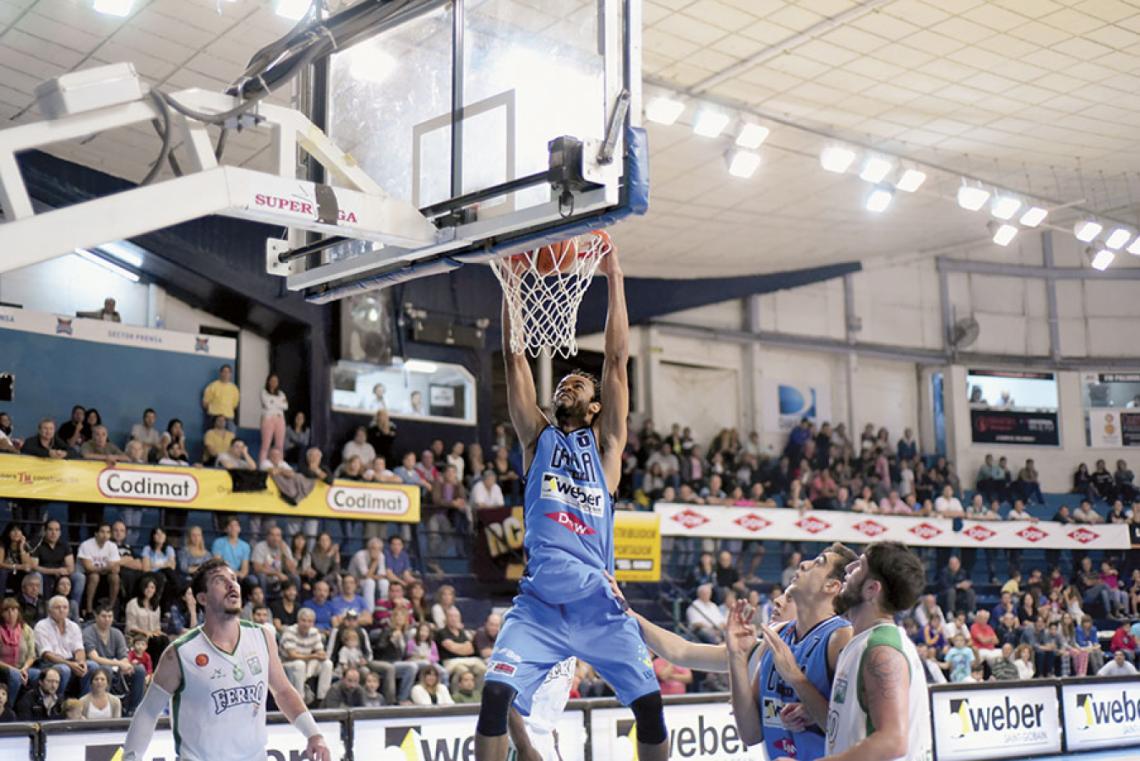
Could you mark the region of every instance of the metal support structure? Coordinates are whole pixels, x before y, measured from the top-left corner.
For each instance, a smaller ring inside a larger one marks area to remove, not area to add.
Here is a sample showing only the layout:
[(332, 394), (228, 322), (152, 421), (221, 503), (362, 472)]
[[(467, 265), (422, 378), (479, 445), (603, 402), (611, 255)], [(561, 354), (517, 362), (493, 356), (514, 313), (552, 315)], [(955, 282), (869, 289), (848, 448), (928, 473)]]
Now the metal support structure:
[[(861, 327), (855, 314), (853, 274), (843, 275), (843, 286), (845, 321), (845, 339), (848, 346), (854, 347), (856, 343), (856, 333)], [(848, 431), (853, 434), (856, 430), (854, 418), (854, 378), (857, 368), (858, 357), (854, 349), (847, 351), (845, 366), (846, 398), (847, 413), (846, 418)]]
[[(1056, 280), (1052, 278), (1046, 278), (1044, 283), (1045, 289), (1051, 356), (1055, 359), (1061, 358), (1061, 346), (1059, 328), (1059, 320), (1056, 287)], [(1041, 233), (1042, 251), (1042, 258), (1045, 269), (1054, 270), (1054, 256), (1052, 231), (1047, 230)]]
[(450, 194), (453, 199), (462, 194), (463, 182), (462, 168), (463, 164), (463, 127), (465, 100), (464, 78), (465, 54), (465, 12), (466, 0), (455, 0), (452, 5), (452, 72), (451, 95), (451, 142), (450, 146), (451, 158)]
[(539, 406), (545, 409), (551, 406), (554, 388), (552, 355), (548, 349), (544, 349), (536, 356), (537, 374), (537, 393)]
[(952, 329), (953, 325), (953, 308), (950, 300), (947, 270), (943, 269), (941, 256), (936, 259), (939, 285), (939, 301), (942, 326), (942, 343), (944, 351), (953, 357)]
[(1090, 268), (1076, 267), (1050, 267), (955, 259), (938, 257), (936, 261), (939, 272), (977, 274), (1051, 280), (1102, 280), (1107, 281), (1140, 280), (1140, 268), (1122, 267), (1102, 272)]

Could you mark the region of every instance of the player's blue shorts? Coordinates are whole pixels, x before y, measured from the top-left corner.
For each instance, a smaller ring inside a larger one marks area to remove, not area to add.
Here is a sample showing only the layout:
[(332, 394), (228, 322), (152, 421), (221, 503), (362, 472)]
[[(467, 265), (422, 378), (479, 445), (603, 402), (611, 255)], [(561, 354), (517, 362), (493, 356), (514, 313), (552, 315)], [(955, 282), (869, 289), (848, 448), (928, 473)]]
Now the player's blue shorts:
[(592, 665), (600, 676), (609, 683), (622, 703), (628, 705), (639, 697), (660, 690), (651, 660), (636, 620), (626, 615), (607, 589), (602, 588), (595, 594), (567, 605), (551, 605), (531, 594), (520, 594), (514, 598), (513, 606), (504, 618), (484, 680), (501, 682), (517, 690), (514, 706), (524, 715), (530, 715), (532, 697), (553, 666), (572, 655)]

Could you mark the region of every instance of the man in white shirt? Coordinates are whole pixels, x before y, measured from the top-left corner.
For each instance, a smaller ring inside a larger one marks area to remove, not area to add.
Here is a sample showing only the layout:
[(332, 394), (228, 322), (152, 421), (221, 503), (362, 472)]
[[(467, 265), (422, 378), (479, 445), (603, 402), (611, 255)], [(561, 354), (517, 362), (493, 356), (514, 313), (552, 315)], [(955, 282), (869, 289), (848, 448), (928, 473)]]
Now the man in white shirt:
[(1126, 654), (1123, 650), (1119, 650), (1114, 653), (1114, 659), (1107, 663), (1099, 669), (1096, 676), (1129, 676), (1137, 674), (1137, 670), (1133, 664), (1127, 660)]
[(81, 628), (68, 618), (70, 605), (66, 597), (58, 595), (50, 599), (48, 605), (48, 617), (35, 624), (34, 631), (36, 649), (41, 655), (39, 666), (43, 669), (50, 668), (56, 670), (60, 677), (59, 695), (65, 694), (70, 679), (74, 676), (82, 679), (81, 695), (86, 693), (93, 673), (88, 667)]
[(94, 536), (81, 543), (78, 548), (77, 555), (82, 570), (87, 576), (85, 589), (84, 614), (93, 613), (95, 596), (101, 580), (106, 579), (109, 586), (109, 601), (112, 605), (116, 604), (120, 588), (120, 555), (117, 545), (111, 541), (111, 526), (107, 523), (100, 523)]
[(387, 577), (387, 571), (382, 542), (379, 537), (372, 537), (367, 540), (366, 546), (352, 555), (347, 569), (349, 574), (360, 581), (362, 595), (364, 599), (367, 613), (374, 613), (376, 599), (387, 600), (389, 584)]
[(1037, 519), (1026, 511), (1023, 500), (1018, 499), (1013, 502), (1012, 508), (1007, 516), (1006, 520), (1013, 521), (1037, 522)]
[(697, 597), (690, 605), (686, 612), (686, 619), (689, 626), (701, 641), (711, 644), (718, 644), (723, 641), (726, 620), (723, 612), (712, 600), (712, 584), (702, 584), (697, 589)]
[(353, 439), (346, 443), (342, 450), (342, 460), (347, 461), (354, 456), (359, 457), (362, 463), (372, 463), (375, 459), (377, 455), (373, 447), (367, 440), (367, 429), (363, 426), (359, 426), (355, 429)]
[(471, 490), (470, 499), (475, 508), (483, 508), (502, 507), (505, 503), (504, 497), (501, 488), (497, 482), (497, 478), (494, 470), (488, 469), (483, 472), (479, 481), (475, 483)]
[(946, 518), (959, 518), (964, 517), (965, 513), (962, 505), (960, 501), (954, 494), (952, 486), (948, 484), (943, 487), (942, 494), (936, 499), (934, 504), (935, 510), (939, 517)]
[(1088, 524), (1096, 524), (1103, 523), (1104, 519), (1092, 506), (1091, 502), (1087, 500), (1082, 500), (1079, 506), (1073, 513), (1073, 520), (1075, 523)]
[(401, 483), (404, 481), (391, 470), (387, 468), (385, 458), (381, 456), (377, 456), (372, 462), (364, 474), (364, 480), (381, 483)]

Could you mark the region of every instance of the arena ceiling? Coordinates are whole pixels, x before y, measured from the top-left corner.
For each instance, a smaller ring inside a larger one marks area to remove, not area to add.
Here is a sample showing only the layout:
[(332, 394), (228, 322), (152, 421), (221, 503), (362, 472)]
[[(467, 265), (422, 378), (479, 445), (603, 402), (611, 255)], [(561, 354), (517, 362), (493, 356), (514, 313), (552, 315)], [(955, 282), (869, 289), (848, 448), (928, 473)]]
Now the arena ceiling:
[[(963, 211), (953, 201), (962, 173), (1047, 202), (1052, 223), (1066, 229), (1088, 210), (1137, 227), (1140, 167), (1140, 0), (861, 0), (644, 0), (646, 98), (659, 93), (686, 102), (686, 112), (674, 126), (650, 125), (652, 210), (646, 217), (625, 223), (617, 234), (631, 275), (689, 277), (753, 274), (930, 252), (987, 238), (987, 214)], [(16, 124), (35, 119), (33, 89), (42, 80), (76, 69), (129, 59), (149, 82), (169, 90), (193, 86), (220, 90), (239, 72), (254, 51), (288, 31), (293, 23), (274, 14), (272, 0), (135, 0), (133, 13), (123, 20), (92, 11), (91, 0), (0, 0), (0, 118)], [(862, 206), (870, 187), (853, 172), (839, 176), (820, 169), (819, 151), (837, 141), (920, 163), (929, 178), (917, 194), (898, 193), (888, 211), (874, 215)], [(132, 180), (143, 176), (159, 145), (153, 132), (142, 127), (103, 134), (85, 142), (52, 146), (58, 156)], [(751, 179), (732, 178), (726, 168), (735, 128), (744, 120), (754, 120), (772, 130), (759, 150), (763, 163)], [(228, 160), (260, 169), (268, 156), (268, 140), (244, 134), (227, 145)], [(691, 120), (702, 107), (720, 108), (734, 118), (726, 134), (712, 139), (694, 135)], [(510, 14), (531, 14), (547, 0), (492, 0)]]

